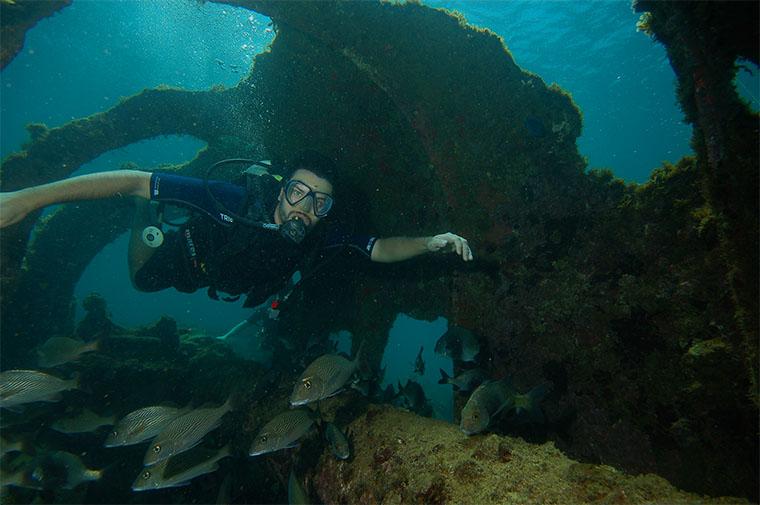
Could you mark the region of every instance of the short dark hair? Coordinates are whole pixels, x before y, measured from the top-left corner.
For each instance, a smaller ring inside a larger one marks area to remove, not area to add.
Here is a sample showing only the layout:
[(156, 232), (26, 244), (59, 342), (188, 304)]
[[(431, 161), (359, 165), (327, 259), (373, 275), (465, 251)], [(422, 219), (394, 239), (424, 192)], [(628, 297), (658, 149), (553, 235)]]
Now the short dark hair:
[(337, 169), (335, 162), (330, 158), (314, 150), (304, 150), (299, 152), (291, 159), (286, 162), (283, 176), (290, 178), (295, 171), (299, 169), (305, 169), (310, 171), (319, 177), (327, 180), (334, 186)]

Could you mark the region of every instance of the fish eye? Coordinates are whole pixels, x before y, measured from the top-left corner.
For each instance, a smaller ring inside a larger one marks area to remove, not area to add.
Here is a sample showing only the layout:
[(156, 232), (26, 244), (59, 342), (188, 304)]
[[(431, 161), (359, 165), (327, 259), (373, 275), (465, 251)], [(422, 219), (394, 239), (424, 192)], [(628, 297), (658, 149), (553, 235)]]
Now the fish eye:
[(268, 436), (266, 435), (262, 435), (260, 438), (260, 442), (262, 443), (266, 443), (268, 439)]
[(111, 435), (114, 437), (118, 436), (118, 432), (117, 431), (113, 431), (112, 430)]
[(161, 446), (159, 445), (155, 445), (153, 448), (153, 452), (157, 454), (161, 452)]
[(308, 390), (311, 389), (312, 386), (311, 381), (310, 379), (304, 379), (302, 382), (304, 387)]
[(144, 480), (148, 480), (150, 478), (151, 474), (151, 472), (149, 471), (145, 471), (144, 473), (143, 471), (142, 477)]

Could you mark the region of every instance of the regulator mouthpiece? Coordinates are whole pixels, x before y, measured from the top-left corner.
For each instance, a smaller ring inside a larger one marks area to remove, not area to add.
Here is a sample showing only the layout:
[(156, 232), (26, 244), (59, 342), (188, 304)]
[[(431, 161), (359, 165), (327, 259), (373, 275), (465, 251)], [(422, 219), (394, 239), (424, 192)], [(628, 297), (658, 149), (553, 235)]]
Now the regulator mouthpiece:
[(142, 235), (142, 239), (144, 243), (148, 246), (152, 248), (157, 248), (162, 245), (164, 239), (164, 235), (162, 231), (158, 227), (154, 226), (149, 226), (143, 229)]
[(306, 233), (306, 226), (302, 220), (297, 217), (292, 218), (279, 226), (279, 234), (297, 244), (301, 243), (305, 237)]

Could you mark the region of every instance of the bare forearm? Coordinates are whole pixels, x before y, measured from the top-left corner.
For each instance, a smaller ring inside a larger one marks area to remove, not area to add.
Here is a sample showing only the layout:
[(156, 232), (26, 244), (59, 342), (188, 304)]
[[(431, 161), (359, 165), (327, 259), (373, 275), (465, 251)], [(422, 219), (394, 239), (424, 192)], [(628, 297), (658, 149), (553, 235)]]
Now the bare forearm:
[(137, 196), (150, 199), (150, 173), (132, 170), (105, 172), (77, 177), (11, 192), (0, 192), (0, 228), (16, 224), (25, 218), (29, 213), (46, 206), (58, 203), (73, 201), (107, 198), (120, 195), (125, 196)]
[(388, 237), (377, 240), (372, 251), (371, 260), (378, 262), (388, 262), (386, 263), (401, 261), (429, 252), (427, 245), (431, 237)]
[(65, 202), (106, 198), (117, 196), (127, 196), (131, 195), (149, 199), (150, 173), (133, 170), (122, 170), (120, 171), (111, 171), (75, 177), (25, 189), (18, 192), (26, 201), (29, 206), (34, 210), (53, 204)]

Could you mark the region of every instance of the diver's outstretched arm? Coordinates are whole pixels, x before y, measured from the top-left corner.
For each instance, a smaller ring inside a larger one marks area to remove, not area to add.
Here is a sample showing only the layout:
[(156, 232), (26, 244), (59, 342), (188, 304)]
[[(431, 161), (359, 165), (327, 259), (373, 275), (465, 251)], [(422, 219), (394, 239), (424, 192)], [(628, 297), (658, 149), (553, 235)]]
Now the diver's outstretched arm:
[(25, 218), (29, 213), (49, 205), (71, 201), (90, 200), (120, 196), (138, 196), (146, 199), (150, 199), (150, 185), (151, 173), (133, 170), (118, 170), (80, 176), (16, 191), (0, 193), (0, 228), (14, 224)]

